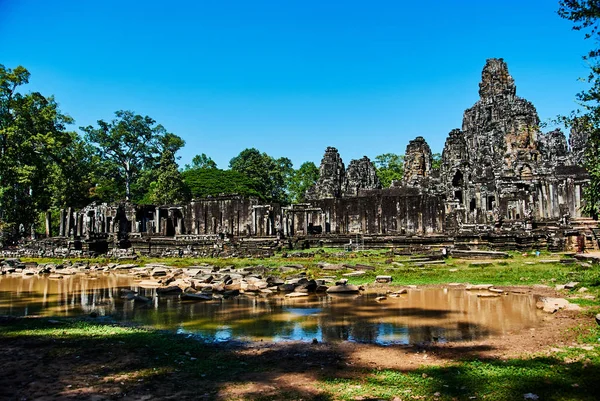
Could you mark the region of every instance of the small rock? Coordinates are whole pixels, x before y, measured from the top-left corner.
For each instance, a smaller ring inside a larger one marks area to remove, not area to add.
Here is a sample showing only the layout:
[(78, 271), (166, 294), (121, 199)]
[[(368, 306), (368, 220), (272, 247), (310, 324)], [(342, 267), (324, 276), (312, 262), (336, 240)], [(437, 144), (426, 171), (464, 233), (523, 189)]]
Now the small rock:
[(380, 302), (387, 299), (387, 297), (385, 296), (378, 296), (380, 297), (376, 297), (375, 300), (375, 301)]
[(539, 398), (539, 396), (533, 393), (528, 393), (524, 394), (524, 399), (527, 400), (538, 400)]
[(597, 314), (595, 317), (596, 322), (599, 326), (600, 324), (600, 314)]
[(378, 283), (389, 283), (393, 281), (393, 280), (392, 276), (384, 275), (379, 275), (378, 277), (377, 275), (375, 281)]
[(564, 285), (564, 287), (565, 289), (569, 290), (574, 288), (580, 283), (578, 282), (570, 282)]
[(582, 288), (579, 288), (578, 292), (581, 293), (587, 292), (589, 290), (585, 287), (580, 287)]
[(565, 285), (556, 285), (555, 288), (556, 291), (560, 291), (565, 289)]

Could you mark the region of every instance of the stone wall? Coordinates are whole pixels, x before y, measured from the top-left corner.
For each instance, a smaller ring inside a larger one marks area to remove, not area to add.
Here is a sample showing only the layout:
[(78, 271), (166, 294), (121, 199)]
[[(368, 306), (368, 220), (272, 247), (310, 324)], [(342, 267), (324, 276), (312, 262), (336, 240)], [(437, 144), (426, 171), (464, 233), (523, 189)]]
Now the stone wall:
[(61, 213), (60, 237), (79, 239), (86, 246), (102, 249), (101, 241), (121, 246), (145, 247), (166, 252), (171, 245), (191, 252), (195, 247), (209, 253), (211, 243), (228, 238), (246, 239), (268, 237), (278, 240), (291, 237), (335, 238), (333, 242), (356, 235), (395, 238), (384, 240), (395, 244), (410, 237), (411, 248), (416, 238), (440, 237), (440, 244), (466, 237), (472, 246), (483, 237), (490, 246), (500, 247), (504, 237), (508, 249), (544, 244), (571, 243), (560, 239), (578, 233), (570, 220), (581, 219), (582, 193), (590, 178), (582, 166), (587, 139), (584, 123), (572, 131), (568, 141), (560, 129), (545, 133), (540, 130), (538, 112), (531, 103), (517, 96), (515, 83), (503, 59), (488, 59), (483, 69), (479, 90), (480, 99), (464, 112), (462, 128), (450, 131), (444, 146), (440, 169), (434, 169), (431, 149), (422, 136), (408, 142), (405, 153), (403, 180), (394, 183), (391, 188), (382, 188), (373, 163), (366, 157), (351, 161), (347, 169), (335, 147), (327, 147), (320, 166), (319, 180), (306, 194), (307, 203), (284, 206), (232, 195), (195, 200), (185, 205), (135, 206), (124, 203), (115, 205), (93, 204), (79, 211), (68, 209)]

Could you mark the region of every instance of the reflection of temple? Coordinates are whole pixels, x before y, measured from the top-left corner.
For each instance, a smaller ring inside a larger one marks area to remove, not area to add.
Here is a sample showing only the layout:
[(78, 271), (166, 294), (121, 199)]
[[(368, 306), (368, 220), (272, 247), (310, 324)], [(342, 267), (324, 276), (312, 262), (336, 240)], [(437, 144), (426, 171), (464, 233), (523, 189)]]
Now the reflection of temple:
[(335, 148), (328, 147), (322, 160), (319, 181), (306, 194), (307, 202), (283, 207), (233, 195), (194, 200), (190, 204), (161, 206), (103, 205), (93, 204), (79, 211), (69, 210), (61, 214), (60, 236), (78, 237), (91, 243), (105, 239), (110, 243), (152, 249), (152, 243), (161, 243), (161, 249), (204, 246), (209, 241), (228, 239), (234, 240), (293, 238), (340, 246), (359, 234), (367, 246), (389, 246), (413, 248), (435, 245), (505, 249), (544, 247), (555, 250), (571, 247), (579, 235), (584, 234), (588, 246), (597, 246), (596, 221), (582, 217), (582, 192), (590, 179), (582, 166), (586, 139), (585, 133), (572, 131), (568, 143), (563, 133), (558, 130), (547, 133), (540, 132), (537, 112), (531, 103), (516, 96), (516, 87), (503, 59), (489, 59), (485, 65), (479, 90), (480, 100), (464, 113), (462, 129), (452, 130), (447, 137), (439, 169), (434, 169), (432, 153), (424, 138), (418, 137), (408, 143), (404, 161), (404, 177), (389, 188), (382, 188), (374, 166), (367, 157), (351, 161), (347, 169)]

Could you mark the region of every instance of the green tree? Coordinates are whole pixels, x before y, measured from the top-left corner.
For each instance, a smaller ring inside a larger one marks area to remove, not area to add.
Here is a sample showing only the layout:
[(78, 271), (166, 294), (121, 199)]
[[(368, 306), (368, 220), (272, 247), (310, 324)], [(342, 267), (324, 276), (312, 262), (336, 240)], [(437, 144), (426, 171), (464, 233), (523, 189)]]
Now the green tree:
[(375, 157), (374, 162), (377, 169), (377, 175), (383, 187), (388, 189), (394, 180), (401, 180), (404, 172), (404, 155), (399, 155), (391, 153), (385, 153)]
[(243, 150), (238, 156), (232, 158), (229, 165), (230, 169), (243, 174), (252, 180), (256, 182), (259, 191), (265, 200), (277, 202), (285, 204), (289, 203), (289, 199), (287, 186), (289, 182), (289, 179), (293, 172), (293, 166), (291, 160), (284, 157), (276, 159), (253, 148)]
[(431, 167), (433, 170), (437, 170), (441, 168), (442, 161), (442, 157), (441, 153), (434, 153), (432, 156), (433, 159)]
[(187, 164), (185, 166), (185, 170), (194, 169), (204, 169), (202, 168), (217, 169), (217, 164), (209, 157), (203, 153), (201, 155), (197, 155), (193, 157), (191, 165)]
[(150, 198), (153, 204), (173, 204), (182, 203), (189, 200), (189, 192), (179, 171), (174, 154), (170, 149), (166, 149), (162, 153), (159, 166), (156, 170), (156, 180), (152, 185), (150, 191)]
[(22, 94), (18, 89), (29, 82), (30, 74), (22, 65), (12, 69), (0, 65), (0, 231), (0, 236), (14, 238), (20, 234), (29, 233), (39, 211), (47, 210), (54, 204), (68, 202), (71, 190), (79, 193), (73, 185), (58, 185), (61, 179), (70, 177), (74, 159), (69, 156), (79, 145), (77, 135), (64, 129), (72, 122), (71, 118), (61, 113), (53, 97), (46, 97), (37, 92)]
[(593, 216), (597, 216), (600, 210), (600, 50), (598, 46), (600, 35), (598, 28), (598, 24), (600, 16), (600, 2), (596, 0), (561, 0), (558, 13), (561, 17), (574, 22), (573, 30), (584, 31), (584, 39), (592, 39), (593, 47), (583, 58), (589, 66), (590, 71), (587, 77), (589, 88), (577, 94), (577, 99), (583, 110), (572, 112), (570, 116), (559, 118), (567, 125), (574, 129), (585, 130), (588, 135), (588, 142), (585, 157), (585, 166), (590, 176), (590, 182), (584, 191), (585, 204), (583, 211)]
[[(86, 134), (87, 140), (95, 146), (101, 161), (104, 165), (101, 170), (117, 173), (117, 176), (104, 183), (106, 189), (117, 190), (122, 182), (124, 186), (124, 193), (126, 200), (136, 200), (141, 198), (150, 185), (148, 172), (158, 166), (160, 155), (166, 150), (173, 154), (184, 145), (184, 141), (176, 135), (167, 132), (164, 127), (148, 116), (137, 115), (130, 111), (118, 111), (114, 113), (117, 118), (108, 123), (102, 120), (97, 121), (98, 128), (91, 126), (81, 128)], [(137, 185), (140, 178), (146, 178), (142, 181), (142, 185)]]
[(313, 162), (306, 162), (301, 165), (299, 169), (295, 170), (289, 179), (289, 184), (288, 184), (290, 199), (293, 202), (305, 202), (305, 194), (308, 189), (315, 185), (319, 177), (319, 170)]
[(236, 171), (208, 168), (186, 169), (182, 174), (183, 179), (193, 198), (203, 198), (209, 196), (218, 196), (222, 194), (238, 194), (244, 196), (249, 196), (262, 197), (256, 182), (245, 175)]

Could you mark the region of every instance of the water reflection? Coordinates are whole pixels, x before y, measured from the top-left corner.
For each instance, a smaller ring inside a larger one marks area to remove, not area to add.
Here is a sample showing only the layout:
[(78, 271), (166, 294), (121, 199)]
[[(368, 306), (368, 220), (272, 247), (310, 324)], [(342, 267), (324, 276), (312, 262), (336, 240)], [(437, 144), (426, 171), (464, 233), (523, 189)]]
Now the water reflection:
[[(283, 341), (290, 340), (351, 341), (386, 344), (410, 344), (433, 341), (438, 342), (470, 340), (535, 327), (540, 319), (532, 296), (511, 295), (490, 299), (477, 297), (476, 293), (461, 290), (435, 289), (412, 290), (407, 294), (377, 302), (375, 293), (349, 296), (330, 296), (324, 295), (290, 299), (281, 296), (261, 297), (246, 295), (220, 301), (181, 301), (178, 296), (156, 296), (156, 290), (139, 287), (133, 277), (126, 275), (100, 273), (96, 275), (73, 275), (57, 280), (41, 276), (17, 277), (3, 275), (0, 279), (0, 314), (55, 316), (77, 316), (94, 311), (100, 315), (110, 315), (116, 319), (184, 333), (215, 341), (242, 340), (263, 340)], [(121, 289), (131, 289), (152, 300), (148, 303), (133, 302), (124, 298)]]

